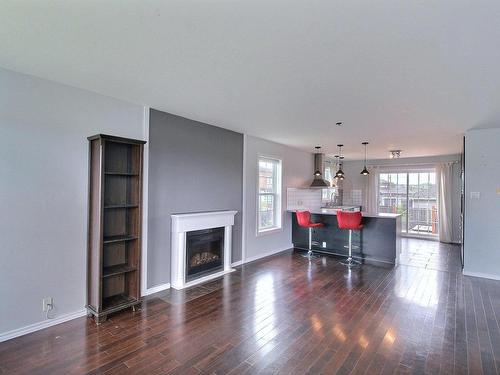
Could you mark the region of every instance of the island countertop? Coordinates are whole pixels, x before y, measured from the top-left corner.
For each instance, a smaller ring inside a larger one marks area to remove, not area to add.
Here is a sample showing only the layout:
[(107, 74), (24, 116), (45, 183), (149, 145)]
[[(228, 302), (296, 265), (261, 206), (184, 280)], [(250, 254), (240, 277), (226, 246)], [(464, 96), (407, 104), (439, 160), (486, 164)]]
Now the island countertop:
[[(396, 218), (401, 216), (401, 214), (387, 213), (374, 213), (364, 212), (363, 210), (362, 215), (363, 217), (382, 218)], [(304, 210), (306, 210), (312, 213), (312, 214), (327, 215), (337, 215), (337, 211), (340, 209), (327, 208), (313, 209), (308, 209), (304, 208)], [(288, 210), (288, 212), (290, 212), (294, 213), (298, 211), (303, 211), (301, 210)]]

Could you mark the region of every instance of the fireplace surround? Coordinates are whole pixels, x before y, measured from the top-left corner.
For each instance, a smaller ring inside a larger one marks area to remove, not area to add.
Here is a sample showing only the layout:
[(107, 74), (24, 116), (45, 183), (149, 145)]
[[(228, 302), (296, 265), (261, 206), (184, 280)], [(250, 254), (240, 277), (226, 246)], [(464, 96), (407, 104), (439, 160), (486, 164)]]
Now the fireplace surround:
[(232, 227), (234, 223), (234, 217), (237, 211), (213, 211), (208, 212), (177, 214), (171, 215), (172, 222), (171, 227), (172, 236), (171, 279), (171, 286), (175, 289), (181, 289), (207, 281), (235, 270), (231, 268)]

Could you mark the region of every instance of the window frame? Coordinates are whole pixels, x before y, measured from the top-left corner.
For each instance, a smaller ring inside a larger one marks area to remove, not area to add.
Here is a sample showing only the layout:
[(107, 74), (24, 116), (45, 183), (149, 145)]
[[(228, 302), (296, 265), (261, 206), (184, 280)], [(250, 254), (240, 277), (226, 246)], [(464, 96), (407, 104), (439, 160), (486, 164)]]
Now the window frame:
[[(282, 200), (283, 160), (280, 158), (275, 156), (263, 155), (258, 155), (257, 159), (256, 168), (257, 177), (256, 180), (256, 236), (260, 236), (279, 232), (283, 230), (282, 207)], [(260, 162), (264, 161), (276, 163), (276, 166), (273, 178), (273, 183), (274, 191), (271, 193), (260, 193)], [(260, 225), (260, 200), (261, 196), (274, 196), (273, 202), (274, 204), (273, 211), (274, 225), (269, 227), (261, 228)]]

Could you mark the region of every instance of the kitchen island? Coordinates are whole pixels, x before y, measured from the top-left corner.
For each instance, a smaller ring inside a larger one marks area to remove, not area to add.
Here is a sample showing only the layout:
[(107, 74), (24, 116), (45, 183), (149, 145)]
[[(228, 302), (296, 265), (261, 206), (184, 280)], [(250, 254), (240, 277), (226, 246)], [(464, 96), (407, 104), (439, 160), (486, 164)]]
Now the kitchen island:
[[(376, 262), (392, 265), (397, 264), (401, 248), (401, 214), (370, 213), (362, 212), (363, 218), (363, 231), (353, 231), (353, 245), (360, 248), (353, 248), (353, 257), (363, 261)], [(339, 229), (336, 216), (337, 209), (316, 209), (311, 211), (311, 221), (324, 223), (324, 227), (314, 228), (312, 238), (313, 242), (312, 251), (343, 256), (347, 256), (348, 230)], [(289, 211), (292, 213), (292, 241), (295, 248), (307, 250), (308, 246), (308, 229), (298, 225), (294, 209)]]

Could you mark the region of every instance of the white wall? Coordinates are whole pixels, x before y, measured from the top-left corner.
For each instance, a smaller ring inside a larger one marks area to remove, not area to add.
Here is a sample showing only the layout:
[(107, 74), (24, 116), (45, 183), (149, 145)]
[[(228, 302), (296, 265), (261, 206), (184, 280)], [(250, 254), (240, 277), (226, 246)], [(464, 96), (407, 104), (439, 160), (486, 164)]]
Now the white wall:
[[(500, 279), (500, 221), (499, 217), (500, 209), (500, 128), (493, 129), (474, 129), (466, 132), (465, 156), (465, 189), (466, 193), (465, 204), (464, 273), (469, 275)], [(480, 193), (477, 199), (471, 197), (471, 193)]]
[[(461, 200), (461, 167), (460, 162), (461, 155), (446, 155), (430, 157), (391, 159), (368, 160), (366, 165), (389, 166), (397, 166), (403, 164), (427, 164), (432, 165), (442, 162), (459, 161), (453, 165), (453, 177), (452, 188), (453, 194), (452, 201), (453, 205), (452, 210), (453, 222), (452, 226), (453, 236), (453, 241), (458, 243), (461, 242), (460, 212)], [(364, 161), (360, 160), (354, 161), (345, 161), (343, 169), (346, 175), (344, 182), (344, 203), (349, 204), (352, 202), (346, 202), (350, 191), (354, 189), (362, 190), (362, 198), (363, 206), (367, 208), (367, 183), (368, 179), (360, 173), (363, 168)]]
[(0, 287), (0, 334), (44, 320), (45, 316), (42, 310), (42, 297), (53, 296), (56, 308), (53, 315), (59, 317), (75, 312), (82, 312), (86, 301), (86, 252), (88, 161), (88, 142), (86, 137), (98, 133), (103, 133), (135, 138), (144, 138), (143, 127), (144, 108), (140, 106), (127, 103), (93, 93), (5, 70), (0, 69), (0, 232), (1, 244)]
[[(312, 179), (313, 167), (313, 158), (312, 154), (286, 146), (254, 137), (246, 135), (244, 148), (244, 238), (243, 261), (250, 261), (266, 255), (292, 247), (291, 220), (291, 214), (286, 212), (286, 188), (291, 187), (305, 187), (309, 185)], [(257, 192), (258, 170), (257, 164), (259, 156), (268, 156), (277, 158), (282, 160), (283, 175), (282, 192), (282, 221), (283, 227), (281, 231), (260, 235), (256, 234), (257, 220), (256, 216), (257, 204)]]

